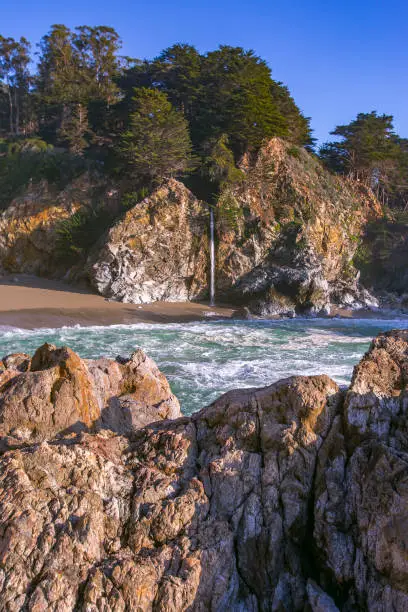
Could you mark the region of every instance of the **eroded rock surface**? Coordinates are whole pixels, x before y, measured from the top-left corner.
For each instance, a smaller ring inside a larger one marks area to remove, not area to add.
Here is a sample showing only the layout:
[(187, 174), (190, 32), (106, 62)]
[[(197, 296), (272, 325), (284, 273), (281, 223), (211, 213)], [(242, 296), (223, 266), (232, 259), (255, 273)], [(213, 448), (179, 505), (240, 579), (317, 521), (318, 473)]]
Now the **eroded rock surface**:
[(199, 202), (185, 186), (176, 180), (171, 179), (147, 198), (127, 212), (109, 231), (104, 246), (91, 257), (89, 265), (91, 282), (100, 294), (123, 302), (138, 303), (146, 303), (154, 301), (185, 301), (206, 295), (208, 286), (207, 272), (208, 262), (208, 247), (207, 228), (208, 208)]
[[(407, 609), (408, 460), (407, 415), (408, 331), (380, 334), (355, 370), (349, 391), (343, 391), (326, 376), (292, 377), (264, 389), (234, 390), (193, 416), (155, 422), (121, 435), (107, 430), (49, 439), (4, 453), (0, 461), (0, 603), (3, 610), (121, 610), (237, 610), (254, 612), (260, 610), (329, 612), (357, 610), (402, 612)], [(102, 380), (110, 368), (123, 367), (91, 362), (98, 372), (99, 400), (112, 392)], [(117, 379), (112, 375), (112, 388), (117, 388)], [(25, 364), (24, 355), (14, 361)]]
[(162, 418), (173, 418), (180, 415), (179, 403), (171, 392), (167, 381), (154, 362), (140, 350), (133, 354), (129, 360), (84, 360), (67, 347), (59, 348), (46, 344), (37, 350), (32, 359), (27, 355), (13, 355), (5, 357), (0, 364), (0, 446), (5, 447), (16, 444), (38, 442), (62, 433), (77, 432), (81, 430), (103, 426), (118, 432), (125, 432)]
[[(37, 184), (29, 185), (22, 195), (14, 199), (6, 209), (0, 213), (0, 272), (34, 274), (40, 276), (61, 278), (72, 265), (72, 260), (61, 258), (58, 249), (59, 228), (61, 223), (79, 211), (86, 211), (93, 207), (95, 198), (111, 209), (118, 209), (118, 192), (108, 188), (101, 178), (85, 173), (62, 190), (44, 180)], [(74, 276), (81, 277), (77, 269)], [(72, 272), (76, 270), (74, 265)]]
[[(377, 305), (376, 300), (360, 285), (357, 271), (353, 265), (353, 259), (367, 220), (381, 217), (381, 209), (373, 194), (362, 186), (331, 175), (307, 152), (275, 138), (265, 145), (255, 159), (245, 159), (242, 164), (243, 182), (221, 195), (215, 208), (216, 226), (216, 291), (218, 299), (248, 306), (254, 314), (263, 316), (302, 313), (328, 313), (332, 305), (354, 308)], [(110, 230), (102, 246), (97, 248), (89, 260), (89, 274), (94, 287), (105, 296), (122, 301), (139, 303), (159, 300), (178, 301), (208, 298), (210, 261), (208, 241), (209, 219), (208, 206), (200, 201), (180, 182), (170, 180), (127, 212)]]
[(321, 570), (324, 583), (334, 589), (345, 610), (354, 609), (381, 611), (408, 609), (408, 449), (407, 413), (408, 409), (408, 330), (382, 334), (374, 340), (368, 353), (356, 368), (344, 405), (343, 419), (337, 417), (319, 455), (315, 499), (315, 538), (319, 557), (322, 561)]

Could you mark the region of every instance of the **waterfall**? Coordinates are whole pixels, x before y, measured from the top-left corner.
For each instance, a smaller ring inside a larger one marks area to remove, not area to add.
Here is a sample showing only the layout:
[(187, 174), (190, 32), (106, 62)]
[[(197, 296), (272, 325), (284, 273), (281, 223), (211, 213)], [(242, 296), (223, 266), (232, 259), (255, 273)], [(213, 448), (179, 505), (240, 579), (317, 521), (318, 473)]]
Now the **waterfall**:
[(210, 212), (210, 305), (214, 306), (215, 302), (215, 231), (214, 214), (214, 210), (213, 206), (209, 206)]

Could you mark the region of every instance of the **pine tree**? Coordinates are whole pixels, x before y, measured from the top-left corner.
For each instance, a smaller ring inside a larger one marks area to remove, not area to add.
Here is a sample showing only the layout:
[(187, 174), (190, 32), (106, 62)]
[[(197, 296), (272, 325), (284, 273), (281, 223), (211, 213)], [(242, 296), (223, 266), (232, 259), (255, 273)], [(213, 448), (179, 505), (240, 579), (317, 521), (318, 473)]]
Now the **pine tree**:
[(17, 136), (22, 132), (26, 131), (30, 119), (29, 96), (31, 77), (29, 72), (30, 52), (30, 44), (23, 36), (18, 42), (12, 38), (5, 38), (0, 35), (0, 86), (7, 101), (8, 131), (11, 136)]
[(123, 170), (133, 177), (134, 182), (139, 183), (147, 182), (154, 183), (168, 177), (178, 175), (186, 171), (191, 163), (191, 143), (188, 130), (188, 124), (182, 113), (178, 112), (173, 108), (166, 95), (159, 91), (147, 88), (136, 89), (132, 101), (132, 111), (129, 118), (129, 129), (122, 135), (118, 151), (122, 162), (121, 166)]

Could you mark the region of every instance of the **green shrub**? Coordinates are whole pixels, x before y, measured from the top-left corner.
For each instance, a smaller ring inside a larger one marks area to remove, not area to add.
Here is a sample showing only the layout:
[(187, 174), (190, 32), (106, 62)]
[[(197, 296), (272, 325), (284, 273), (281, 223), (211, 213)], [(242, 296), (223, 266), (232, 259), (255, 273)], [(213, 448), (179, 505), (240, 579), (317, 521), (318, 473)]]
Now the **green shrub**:
[(73, 180), (82, 174), (85, 170), (90, 169), (90, 163), (82, 157), (76, 156), (66, 152), (59, 152), (47, 149), (39, 151), (27, 151), (11, 153), (0, 157), (0, 209), (6, 208), (10, 203), (12, 199), (20, 195), (29, 184), (36, 184), (45, 179), (59, 190), (63, 189)]
[(98, 240), (110, 227), (116, 218), (116, 214), (111, 210), (107, 208), (90, 208), (76, 213), (60, 222), (57, 230), (57, 255), (63, 260), (72, 259), (73, 254), (84, 258), (89, 252), (92, 247)]
[(287, 151), (288, 155), (298, 159), (300, 158), (300, 151), (298, 147), (294, 146), (291, 146)]

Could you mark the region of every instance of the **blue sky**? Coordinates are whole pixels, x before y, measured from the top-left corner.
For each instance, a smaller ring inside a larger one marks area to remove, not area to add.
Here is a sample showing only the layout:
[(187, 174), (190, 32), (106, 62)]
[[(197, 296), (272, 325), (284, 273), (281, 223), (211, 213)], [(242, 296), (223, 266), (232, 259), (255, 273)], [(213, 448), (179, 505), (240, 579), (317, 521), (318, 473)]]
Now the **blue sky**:
[(164, 48), (176, 42), (190, 42), (202, 52), (216, 48), (220, 44), (237, 45), (253, 49), (270, 63), (274, 77), (288, 85), (296, 101), (306, 115), (312, 117), (312, 126), (318, 139), (324, 142), (335, 125), (348, 122), (359, 112), (379, 111), (394, 115), (396, 131), (408, 138), (408, 0), (217, 0), (152, 0), (148, 1), (110, 0), (20, 0), (2, 7), (0, 33), (6, 36), (24, 36), (37, 43), (52, 23), (63, 23), (71, 27), (78, 25), (109, 25), (115, 27), (124, 41), (123, 54), (141, 58), (155, 56)]

